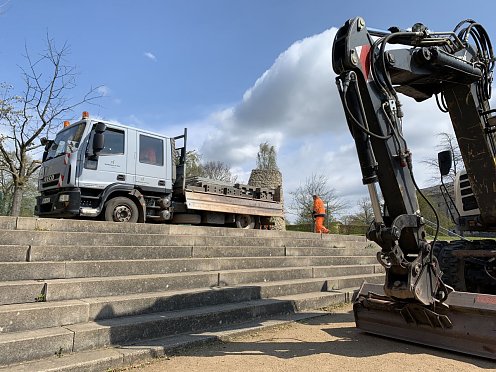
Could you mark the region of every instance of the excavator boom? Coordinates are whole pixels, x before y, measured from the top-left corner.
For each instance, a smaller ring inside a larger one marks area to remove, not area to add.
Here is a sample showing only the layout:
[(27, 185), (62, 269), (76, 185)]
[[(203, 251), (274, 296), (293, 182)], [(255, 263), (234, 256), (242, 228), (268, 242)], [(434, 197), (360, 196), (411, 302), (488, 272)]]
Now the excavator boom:
[[(454, 292), (452, 287), (443, 281), (443, 273), (435, 254), (437, 234), (432, 241), (427, 241), (424, 219), (420, 212), (416, 194), (423, 196), (415, 180), (412, 163), (412, 153), (403, 134), (403, 114), (399, 93), (409, 96), (420, 102), (435, 96), (439, 107), (450, 115), (475, 198), (480, 210), (477, 223), (488, 231), (496, 231), (496, 128), (494, 114), (489, 105), (494, 59), (491, 43), (484, 28), (472, 20), (461, 22), (453, 32), (432, 32), (422, 24), (415, 24), (412, 29), (407, 31), (394, 27), (386, 31), (368, 30), (363, 19), (358, 17), (348, 21), (337, 31), (333, 45), (332, 63), (345, 116), (357, 150), (363, 182), (368, 188), (374, 213), (374, 221), (366, 236), (379, 245), (378, 260), (385, 268), (386, 273), (384, 286), (363, 285), (354, 302), (355, 319), (358, 327), (370, 332), (496, 359), (496, 295)], [(385, 202), (381, 206), (377, 184)], [(463, 346), (470, 341), (470, 347)]]

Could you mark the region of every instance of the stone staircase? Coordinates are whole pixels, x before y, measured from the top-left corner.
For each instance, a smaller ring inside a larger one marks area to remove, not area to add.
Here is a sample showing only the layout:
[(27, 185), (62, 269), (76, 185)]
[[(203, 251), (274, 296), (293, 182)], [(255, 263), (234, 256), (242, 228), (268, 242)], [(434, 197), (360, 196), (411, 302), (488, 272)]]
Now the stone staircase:
[(384, 281), (383, 269), (376, 261), (377, 246), (360, 237), (291, 232), (172, 225), (124, 224), (90, 221), (0, 217), (0, 370), (24, 371), (101, 370), (113, 368), (158, 355), (172, 345), (185, 345), (215, 337), (215, 331), (242, 330), (276, 320), (297, 319), (305, 314), (317, 314), (316, 309), (347, 301), (351, 292), (364, 282), (379, 283)]

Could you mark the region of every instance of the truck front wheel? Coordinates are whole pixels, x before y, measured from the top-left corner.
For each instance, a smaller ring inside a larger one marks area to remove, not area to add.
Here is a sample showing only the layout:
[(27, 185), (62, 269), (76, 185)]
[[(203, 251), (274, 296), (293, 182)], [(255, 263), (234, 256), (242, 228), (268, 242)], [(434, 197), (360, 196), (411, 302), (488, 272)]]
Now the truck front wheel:
[(255, 225), (255, 221), (253, 217), (249, 215), (236, 215), (235, 223), (237, 228), (249, 229), (253, 229)]
[(138, 208), (134, 202), (130, 199), (126, 197), (116, 197), (111, 199), (106, 203), (105, 212), (105, 221), (121, 222), (136, 223), (138, 220)]

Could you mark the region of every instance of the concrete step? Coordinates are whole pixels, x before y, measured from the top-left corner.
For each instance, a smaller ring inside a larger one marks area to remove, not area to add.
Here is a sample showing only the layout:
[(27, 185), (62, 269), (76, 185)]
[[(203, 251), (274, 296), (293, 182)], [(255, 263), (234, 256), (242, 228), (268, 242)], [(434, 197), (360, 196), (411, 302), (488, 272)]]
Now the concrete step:
[(80, 232), (103, 233), (148, 234), (222, 236), (278, 237), (306, 238), (339, 241), (349, 240), (350, 241), (366, 241), (363, 236), (350, 235), (318, 234), (307, 232), (264, 230), (249, 230), (230, 228), (207, 226), (193, 226), (162, 224), (122, 224), (110, 222), (86, 220), (62, 219), (41, 218), (23, 217), (8, 217), (0, 216), (0, 230), (22, 230), (39, 231), (62, 232)]
[(365, 275), (354, 275), (346, 276), (331, 278), (327, 280), (327, 286), (328, 290), (336, 290), (353, 287), (358, 287), (365, 281), (369, 283), (380, 284), (384, 283), (385, 278), (385, 274), (381, 273)]
[(284, 296), (310, 292), (326, 291), (326, 278), (311, 279), (303, 279), (256, 283), (234, 287), (212, 288), (204, 288), (114, 296), (90, 298), (74, 300), (43, 302), (0, 306), (0, 333), (15, 332), (73, 324), (96, 320), (158, 312), (178, 310), (229, 303), (249, 301), (278, 296)]
[[(159, 292), (120, 296), (92, 298), (77, 300), (71, 300), (9, 305), (0, 306), (0, 334), (63, 326), (91, 321), (158, 312), (174, 311), (205, 306), (220, 305), (226, 303), (242, 302), (261, 299), (259, 288), (252, 286), (216, 289), (207, 288), (179, 291)], [(320, 278), (320, 287), (326, 282)]]
[(0, 229), (3, 230), (15, 230), (17, 227), (17, 217), (1, 216), (0, 217)]
[(61, 279), (66, 278), (82, 278), (139, 275), (166, 274), (184, 272), (236, 270), (249, 269), (276, 268), (283, 268), (321, 265), (325, 263), (337, 262), (334, 256), (315, 257), (305, 256), (283, 256), (281, 257), (248, 257), (167, 259), (116, 260), (94, 261), (42, 262), (0, 262), (0, 281)]
[(131, 343), (141, 340), (177, 334), (190, 331), (201, 331), (221, 325), (238, 322), (243, 319), (250, 319), (275, 314), (288, 313), (294, 310), (290, 301), (264, 300), (245, 302), (178, 311), (156, 313), (131, 317), (117, 318), (71, 325), (64, 327), (58, 327), (39, 330), (4, 334), (0, 335), (0, 361), (4, 364), (8, 364), (50, 356), (56, 353), (65, 353), (101, 348), (111, 345)]
[(89, 320), (95, 320), (165, 311), (199, 307), (203, 305), (214, 305), (222, 303), (241, 302), (256, 299), (265, 299), (280, 296), (286, 296), (304, 293), (326, 291), (326, 278), (310, 278), (245, 284), (235, 287), (213, 288), (193, 290), (153, 293), (86, 299), (81, 300), (89, 304)]
[(35, 302), (42, 292), (47, 301), (55, 301), (84, 298), (119, 295), (123, 293), (140, 293), (208, 287), (220, 287), (259, 282), (306, 278), (312, 278), (312, 267), (292, 267), (290, 268), (253, 269), (222, 271), (216, 272), (201, 272), (124, 276), (85, 278), (58, 279), (46, 280), (42, 282), (30, 281), (0, 282), (0, 304), (9, 304), (29, 302)]
[(68, 352), (73, 350), (74, 332), (62, 327), (51, 328), (13, 333), (0, 334), (0, 365), (5, 365), (42, 358)]
[(192, 257), (193, 246), (106, 246), (98, 245), (93, 246), (81, 245), (73, 246), (63, 245), (59, 246), (55, 245), (32, 245), (30, 248), (29, 261), (61, 261), (104, 260), (128, 260), (181, 258)]
[(201, 288), (218, 286), (219, 276), (217, 272), (199, 272), (195, 273), (184, 273), (153, 275), (125, 276), (102, 278), (86, 278), (56, 279), (40, 281), (27, 281), (0, 282), (0, 305), (44, 301), (55, 301), (103, 296), (120, 295), (124, 293), (141, 293), (192, 288)]
[(89, 306), (87, 302), (76, 300), (68, 300), (64, 301), (41, 302), (20, 304), (13, 304), (0, 306), (0, 335), (7, 333), (35, 330), (45, 328), (58, 327), (71, 324), (87, 322), (89, 319)]
[[(9, 305), (0, 306), (0, 333), (13, 332), (73, 324), (96, 320), (158, 312), (177, 310), (225, 303), (240, 302), (265, 298), (278, 298), (282, 296), (291, 296), (313, 292), (320, 292), (334, 289), (327, 287), (329, 280), (327, 276), (307, 279), (299, 279), (254, 283), (235, 287), (186, 289), (186, 290), (132, 294), (91, 298), (83, 298), (79, 300), (56, 301)], [(374, 271), (374, 265), (360, 267), (347, 266), (350, 272), (356, 272), (359, 267), (363, 275), (353, 275), (348, 282), (341, 280), (341, 285), (358, 282), (376, 280), (375, 276), (369, 274)], [(332, 274), (332, 268), (340, 275), (342, 267), (326, 268), (326, 273)]]
[(41, 280), (59, 278), (66, 278), (66, 262), (0, 262), (0, 281), (35, 280)]
[(276, 300), (283, 301), (292, 301), (295, 311), (301, 311), (325, 308), (326, 307), (346, 302), (346, 297), (344, 293), (337, 292), (333, 291), (334, 292), (317, 292), (303, 293), (292, 295), (277, 297), (273, 298)]
[(282, 314), (247, 321), (231, 325), (217, 327), (213, 329), (202, 332), (186, 333), (138, 342), (128, 346), (119, 346), (68, 354), (56, 355), (39, 360), (30, 361), (4, 367), (0, 367), (0, 371), (19, 372), (30, 372), (34, 371), (41, 372), (76, 372), (120, 370), (130, 365), (148, 361), (153, 358), (175, 355), (178, 351), (186, 348), (199, 347), (216, 342), (228, 342), (240, 336), (290, 324), (296, 322), (310, 319), (326, 315), (326, 312), (313, 310), (298, 313)]
[[(230, 324), (249, 319), (258, 318), (275, 314), (292, 313), (296, 311), (294, 302), (288, 298), (287, 300), (266, 299), (208, 307), (185, 310), (178, 312), (167, 312), (111, 319), (70, 326), (67, 328), (75, 332), (74, 345), (74, 351), (86, 350), (116, 344), (129, 344), (140, 340), (187, 332), (196, 332), (213, 328), (221, 324)], [(330, 294), (330, 298), (334, 295), (338, 296), (342, 294)]]
[[(220, 326), (225, 329), (226, 325), (235, 325), (240, 331), (245, 327), (251, 327), (255, 318), (259, 324), (269, 317), (276, 319), (287, 319), (284, 314), (291, 314), (308, 306), (312, 303), (326, 306), (343, 301), (344, 297), (342, 293), (310, 293), (306, 295), (288, 296), (283, 298), (252, 301), (223, 305), (205, 307), (180, 311), (167, 312), (90, 322), (62, 327), (56, 327), (40, 330), (0, 335), (0, 359), (3, 365), (50, 357), (55, 354), (70, 358), (79, 352), (116, 345), (134, 344), (140, 340), (167, 336), (184, 337), (185, 332), (201, 332), (205, 330), (214, 330)], [(37, 367), (46, 362), (40, 359), (39, 361), (23, 364), (31, 370), (40, 371), (44, 369)], [(6, 369), (15, 370), (24, 366), (11, 365)], [(75, 365), (70, 366), (63, 362), (67, 370), (75, 370)], [(58, 370), (53, 364), (49, 362), (51, 370)], [(253, 321), (246, 324), (247, 319)]]
[(27, 281), (20, 281), (0, 282), (0, 305), (17, 304), (26, 303), (41, 302), (46, 300), (46, 293), (47, 285), (45, 281), (25, 280)]
[[(375, 257), (367, 256), (356, 257), (348, 256), (338, 256), (334, 257), (313, 257), (306, 262), (307, 266), (296, 266), (278, 267), (276, 259), (271, 263), (276, 267), (266, 267), (260, 262), (261, 267), (229, 270), (222, 269), (222, 265), (244, 266), (257, 266), (257, 259), (243, 261), (229, 260), (213, 260), (209, 263), (219, 270), (209, 271), (184, 271), (184, 262), (179, 262), (174, 268), (174, 272), (156, 274), (149, 274), (151, 265), (157, 264), (148, 260), (143, 260), (120, 266), (112, 272), (102, 273), (102, 265), (95, 265), (93, 273), (87, 266), (77, 266), (75, 271), (71, 271), (70, 267), (79, 263), (67, 262), (65, 266), (67, 271), (70, 275), (102, 274), (112, 274), (116, 276), (75, 277), (60, 279), (26, 280), (8, 281), (0, 282), (0, 305), (41, 301), (54, 301), (94, 297), (118, 295), (124, 293), (141, 293), (196, 288), (237, 285), (258, 282), (316, 277), (312, 264), (319, 266), (318, 270), (324, 273), (324, 266), (355, 265), (369, 265), (375, 263)], [(168, 272), (172, 267), (167, 268), (166, 263), (158, 262), (155, 269)], [(141, 275), (122, 275), (136, 272), (140, 270)], [(288, 263), (295, 264), (299, 261), (288, 261)], [(47, 276), (51, 275), (49, 270), (45, 270)], [(326, 275), (331, 275), (333, 268), (329, 271)], [(121, 262), (108, 262), (114, 265)], [(26, 269), (19, 272), (31, 272)], [(15, 273), (11, 266), (10, 272)], [(27, 263), (37, 265), (40, 263)], [(59, 263), (54, 263), (57, 268)]]
[(93, 246), (136, 246), (231, 246), (282, 247), (286, 246), (293, 247), (334, 247), (338, 246), (343, 247), (343, 241), (337, 241), (329, 239), (315, 239), (312, 234), (307, 238), (295, 238), (286, 235), (279, 237), (223, 236), (207, 235), (203, 236), (195, 235), (138, 234), (108, 233), (82, 232), (64, 232), (42, 231), (6, 230), (8, 231), (0, 231), (0, 241), (5, 245), (53, 245), (76, 246), (82, 244)]
[(362, 255), (375, 255), (376, 250), (357, 246), (345, 247), (347, 246), (321, 247), (293, 247), (289, 246), (283, 247), (229, 246), (112, 246), (88, 246), (84, 245), (70, 246), (47, 246), (33, 245), (29, 246), (19, 245), (0, 246), (0, 262), (13, 262), (68, 261), (115, 260), (187, 258), (188, 257), (202, 258), (225, 257), (259, 257), (282, 256), (311, 256)]
[(315, 277), (337, 277), (359, 275), (368, 274), (372, 274), (385, 273), (384, 267), (379, 264), (371, 264), (367, 265), (345, 265), (325, 266), (321, 266), (313, 267)]
[(295, 247), (287, 246), (284, 253), (288, 256), (330, 256), (341, 255), (348, 256), (352, 255), (357, 256), (369, 256), (376, 255), (377, 249), (373, 248), (368, 248), (365, 243), (349, 242), (345, 244), (350, 244), (350, 246), (336, 247), (338, 246), (330, 247)]
[(0, 245), (0, 262), (12, 262), (29, 261), (29, 245), (17, 245)]

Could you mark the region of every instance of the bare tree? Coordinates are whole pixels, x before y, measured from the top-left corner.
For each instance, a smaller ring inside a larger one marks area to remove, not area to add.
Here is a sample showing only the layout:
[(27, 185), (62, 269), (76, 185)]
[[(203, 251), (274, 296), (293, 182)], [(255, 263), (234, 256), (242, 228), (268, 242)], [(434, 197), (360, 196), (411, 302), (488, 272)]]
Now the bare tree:
[(229, 165), (219, 161), (208, 161), (201, 164), (202, 170), (202, 176), (210, 179), (222, 181), (231, 183), (235, 183), (237, 180), (237, 176), (232, 176)]
[(71, 117), (74, 108), (84, 103), (89, 103), (100, 97), (96, 88), (92, 88), (80, 99), (75, 100), (69, 97), (69, 91), (76, 87), (76, 79), (77, 73), (74, 67), (65, 64), (65, 60), (69, 53), (69, 48), (66, 43), (59, 49), (55, 46), (54, 41), (47, 36), (46, 50), (34, 59), (25, 46), (25, 56), (27, 63), (27, 68), (21, 68), (24, 85), (24, 90), (21, 95), (13, 95), (11, 86), (2, 85), (3, 94), (0, 103), (0, 133), (5, 133), (0, 136), (0, 168), (12, 178), (13, 187), (12, 196), (11, 215), (19, 216), (23, 194), (28, 181), (40, 166), (40, 161), (28, 154), (34, 154), (42, 145), (35, 142), (41, 135), (48, 135), (54, 132), (55, 127), (62, 117)]
[[(424, 219), (431, 222), (431, 223), (435, 223), (436, 219), (436, 215), (431, 207), (422, 196), (420, 196), (417, 191), (417, 195), (419, 206), (420, 211)], [(439, 222), (441, 226), (446, 229), (450, 229), (454, 228), (454, 224), (450, 217), (445, 213), (439, 213), (440, 211), (438, 208), (437, 218), (439, 218)], [(426, 230), (428, 234), (434, 235), (435, 232), (432, 226), (426, 224)], [(430, 201), (431, 205), (436, 206), (436, 201), (432, 197), (428, 195), (423, 195)]]
[(187, 151), (186, 158), (187, 177), (203, 177), (226, 182), (233, 183), (237, 182), (237, 176), (232, 175), (229, 165), (220, 161), (210, 161), (202, 162), (202, 156), (197, 150), (191, 150)]
[[(1, 164), (4, 164), (2, 154), (0, 154), (0, 215), (10, 215), (11, 211), (13, 198), (14, 184), (11, 174), (2, 168)], [(25, 216), (31, 216), (33, 215), (37, 192), (37, 184), (35, 178), (30, 178), (26, 183), (23, 194), (20, 211), (20, 215)], [(15, 158), (15, 153), (10, 155)]]
[(188, 177), (200, 177), (202, 172), (201, 165), (201, 155), (195, 150), (191, 150), (186, 152), (186, 172)]
[(374, 219), (373, 211), (371, 201), (367, 196), (358, 200), (357, 205), (359, 208), (359, 212), (348, 217), (347, 219), (349, 224), (370, 225)]
[(10, 214), (11, 201), (11, 197), (13, 189), (13, 185), (12, 180), (9, 173), (8, 173), (0, 167), (0, 215), (6, 215)]
[(290, 207), (297, 216), (297, 223), (310, 223), (312, 220), (313, 200), (312, 196), (315, 194), (320, 196), (320, 197), (327, 206), (326, 211), (328, 217), (336, 215), (341, 211), (346, 208), (346, 204), (336, 195), (336, 190), (328, 187), (328, 178), (324, 175), (317, 175), (313, 174), (308, 178), (306, 179), (304, 184), (299, 186), (295, 191), (290, 192), (292, 199), (291, 205)]
[(278, 170), (277, 161), (276, 149), (267, 142), (259, 144), (259, 151), (257, 154), (257, 162), (256, 169), (263, 170)]
[[(463, 161), (456, 138), (453, 134), (443, 132), (436, 135), (440, 137), (440, 141), (436, 148), (438, 152), (446, 150), (450, 150), (452, 155), (452, 167), (448, 176), (453, 183), (456, 173), (463, 168)], [(421, 162), (425, 164), (432, 170), (433, 174), (431, 180), (438, 185), (440, 177), (438, 159), (436, 153), (436, 156), (423, 161)]]

